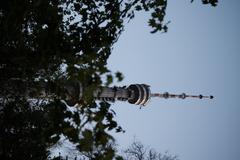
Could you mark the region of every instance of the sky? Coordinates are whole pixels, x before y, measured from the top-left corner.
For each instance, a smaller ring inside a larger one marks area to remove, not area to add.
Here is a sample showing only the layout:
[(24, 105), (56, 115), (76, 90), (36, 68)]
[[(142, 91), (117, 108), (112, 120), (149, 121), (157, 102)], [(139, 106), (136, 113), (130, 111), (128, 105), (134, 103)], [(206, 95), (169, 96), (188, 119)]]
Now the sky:
[(113, 72), (120, 71), (124, 74), (124, 80), (116, 85), (127, 85), (137, 83), (145, 83), (150, 85), (152, 92), (188, 93), (193, 94), (214, 95), (215, 99), (211, 100), (185, 99), (152, 99), (149, 104), (141, 109), (137, 106), (122, 102), (113, 103), (112, 107), (117, 114), (116, 119), (119, 123), (126, 131), (124, 134), (114, 134), (120, 147), (125, 148), (133, 142), (134, 137), (147, 146), (155, 148), (159, 152), (169, 151), (170, 153), (178, 155), (180, 160), (240, 160), (240, 95), (238, 92), (240, 89), (239, 81), (240, 81), (240, 52), (240, 1), (236, 0), (222, 1), (215, 8), (201, 4), (200, 0), (193, 3), (189, 1), (171, 1), (168, 2), (166, 21), (171, 21), (168, 32), (164, 33), (150, 34), (151, 28), (146, 24), (149, 17), (148, 13), (138, 13), (134, 20), (127, 24), (124, 31), (117, 42), (114, 47), (113, 52), (108, 61), (108, 66)]

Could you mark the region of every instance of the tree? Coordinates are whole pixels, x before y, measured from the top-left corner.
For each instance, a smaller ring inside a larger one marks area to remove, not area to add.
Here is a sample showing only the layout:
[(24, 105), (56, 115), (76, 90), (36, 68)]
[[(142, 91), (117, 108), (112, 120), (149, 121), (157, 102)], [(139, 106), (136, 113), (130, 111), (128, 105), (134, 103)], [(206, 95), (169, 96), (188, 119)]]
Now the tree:
[[(92, 159), (112, 159), (117, 156), (114, 148), (110, 144), (114, 143), (114, 138), (106, 131), (113, 130), (117, 132), (122, 132), (121, 128), (114, 119), (115, 112), (110, 109), (109, 103), (95, 103), (91, 95), (96, 88), (102, 85), (110, 85), (114, 77), (121, 81), (123, 75), (119, 72), (113, 74), (106, 66), (107, 60), (111, 53), (113, 44), (117, 41), (124, 28), (124, 24), (133, 18), (136, 12), (141, 10), (152, 13), (148, 23), (152, 27), (151, 34), (158, 31), (167, 32), (167, 24), (164, 20), (167, 4), (167, 0), (63, 0), (24, 0), (20, 1), (14, 0), (0, 1), (0, 51), (1, 55), (0, 62), (0, 148), (1, 159), (44, 159), (49, 156), (49, 152), (48, 148), (52, 146), (59, 140), (61, 135), (65, 136), (73, 143), (77, 145), (77, 149), (82, 153)], [(83, 97), (78, 103), (80, 107), (73, 109), (68, 106), (61, 100), (64, 90), (63, 85), (70, 81), (72, 82), (81, 81), (85, 89)], [(54, 93), (51, 98), (43, 95), (41, 91), (43, 87), (47, 88), (50, 92)], [(217, 0), (201, 0), (205, 4), (210, 4), (215, 7)], [(31, 100), (28, 95), (36, 98)], [(106, 81), (103, 80), (105, 76)]]
[(125, 150), (124, 149), (125, 158), (123, 159), (130, 160), (178, 160), (178, 157), (175, 155), (171, 155), (167, 152), (164, 153), (164, 154), (156, 152), (153, 148), (150, 148), (146, 147), (139, 141), (134, 140), (132, 144)]

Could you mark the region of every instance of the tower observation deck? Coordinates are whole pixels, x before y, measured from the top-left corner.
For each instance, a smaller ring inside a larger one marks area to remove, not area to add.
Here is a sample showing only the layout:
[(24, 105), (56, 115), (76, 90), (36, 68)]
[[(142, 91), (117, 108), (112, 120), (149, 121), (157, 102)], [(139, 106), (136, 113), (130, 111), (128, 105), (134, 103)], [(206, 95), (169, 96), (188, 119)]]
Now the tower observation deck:
[[(93, 96), (96, 100), (110, 102), (114, 102), (117, 100), (122, 101), (126, 101), (131, 104), (139, 105), (144, 106), (148, 103), (150, 99), (156, 97), (168, 99), (169, 98), (178, 98), (182, 99), (189, 98), (197, 98), (201, 99), (206, 98), (213, 99), (213, 96), (204, 96), (200, 94), (201, 95), (189, 95), (184, 93), (180, 94), (171, 94), (167, 92), (161, 93), (151, 93), (150, 86), (145, 84), (132, 84), (127, 87), (126, 86), (122, 87), (102, 87), (97, 89), (93, 92)], [(65, 99), (68, 104), (74, 104), (82, 98), (83, 90), (83, 89), (80, 82), (76, 85), (69, 85), (65, 87), (66, 93), (66, 97)]]

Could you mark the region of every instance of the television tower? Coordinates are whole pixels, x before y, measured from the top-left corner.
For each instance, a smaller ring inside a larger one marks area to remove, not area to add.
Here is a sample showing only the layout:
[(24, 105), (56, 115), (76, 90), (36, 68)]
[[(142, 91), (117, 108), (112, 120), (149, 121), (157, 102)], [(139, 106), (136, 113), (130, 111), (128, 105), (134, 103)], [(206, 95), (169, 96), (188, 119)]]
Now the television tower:
[[(132, 84), (127, 87), (126, 86), (122, 87), (101, 87), (97, 89), (93, 92), (93, 96), (96, 100), (110, 102), (114, 102), (117, 100), (122, 101), (126, 101), (131, 104), (139, 105), (144, 106), (148, 103), (150, 99), (156, 97), (168, 99), (169, 98), (178, 98), (182, 99), (189, 98), (196, 98), (201, 99), (206, 98), (213, 99), (213, 96), (204, 96), (200, 94), (201, 95), (189, 95), (184, 93), (180, 94), (171, 94), (167, 92), (163, 93), (151, 93), (150, 86), (145, 84)], [(67, 104), (72, 105), (76, 104), (79, 100), (81, 100), (83, 93), (83, 88), (81, 84), (82, 83), (76, 83), (74, 84), (66, 85), (65, 88), (65, 100)]]

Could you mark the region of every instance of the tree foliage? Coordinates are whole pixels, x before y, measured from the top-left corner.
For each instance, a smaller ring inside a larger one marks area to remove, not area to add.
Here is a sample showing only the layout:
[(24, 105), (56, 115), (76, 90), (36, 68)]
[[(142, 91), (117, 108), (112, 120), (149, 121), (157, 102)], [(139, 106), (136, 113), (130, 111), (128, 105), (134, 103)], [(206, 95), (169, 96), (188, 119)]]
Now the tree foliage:
[(125, 160), (178, 160), (178, 157), (176, 155), (172, 155), (167, 152), (164, 153), (164, 154), (156, 152), (153, 148), (149, 148), (145, 146), (139, 141), (134, 140), (132, 144), (125, 150), (124, 151), (125, 156), (124, 157)]
[[(77, 144), (77, 149), (86, 156), (92, 159), (112, 159), (117, 156), (113, 146), (114, 138), (107, 132), (113, 130), (117, 132), (122, 132), (121, 128), (114, 119), (115, 113), (110, 107), (109, 103), (95, 103), (91, 95), (93, 91), (99, 86), (104, 84), (109, 86), (115, 77), (120, 81), (124, 78), (120, 72), (112, 73), (107, 67), (107, 60), (111, 53), (113, 44), (117, 41), (123, 30), (126, 23), (134, 17), (136, 12), (141, 11), (150, 12), (151, 16), (148, 22), (152, 29), (151, 34), (158, 31), (167, 32), (167, 24), (164, 20), (168, 0), (54, 0), (7, 0), (0, 2), (0, 93), (0, 151), (1, 159), (46, 159), (49, 155), (49, 147), (53, 146), (59, 139), (60, 135), (67, 137), (72, 143)], [(69, 109), (60, 98), (64, 91), (63, 86), (68, 81), (80, 81), (84, 86), (85, 91), (83, 97), (84, 100), (79, 100), (80, 107), (74, 109)], [(48, 83), (46, 87), (54, 94), (50, 99), (41, 95), (41, 88), (43, 83)], [(201, 0), (205, 4), (210, 4), (215, 7), (217, 0)], [(35, 97), (35, 99), (29, 99), (29, 94)], [(103, 81), (105, 76), (106, 82)]]

